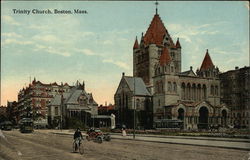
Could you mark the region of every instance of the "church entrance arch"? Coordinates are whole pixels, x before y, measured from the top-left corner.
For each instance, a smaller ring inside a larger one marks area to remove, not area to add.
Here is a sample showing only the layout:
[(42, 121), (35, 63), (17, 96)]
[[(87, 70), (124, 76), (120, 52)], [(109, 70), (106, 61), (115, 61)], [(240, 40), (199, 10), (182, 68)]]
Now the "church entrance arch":
[(199, 111), (199, 121), (198, 128), (201, 129), (208, 129), (208, 111), (207, 107), (204, 106), (200, 108)]
[(225, 127), (226, 127), (227, 123), (227, 112), (224, 108), (224, 110), (222, 110), (222, 126)]
[(184, 109), (183, 108), (179, 108), (178, 111), (178, 119), (183, 121), (184, 119)]
[(178, 111), (178, 117), (177, 118), (182, 121), (179, 127), (182, 129), (184, 129), (184, 114), (185, 112), (183, 108), (179, 108)]

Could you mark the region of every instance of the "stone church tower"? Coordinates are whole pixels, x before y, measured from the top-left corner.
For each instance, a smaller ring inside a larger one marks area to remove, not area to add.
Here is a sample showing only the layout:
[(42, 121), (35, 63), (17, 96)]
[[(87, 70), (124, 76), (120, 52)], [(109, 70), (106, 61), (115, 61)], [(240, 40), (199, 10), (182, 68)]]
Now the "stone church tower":
[(171, 71), (175, 73), (180, 73), (181, 71), (181, 46), (179, 40), (179, 38), (175, 44), (172, 39), (164, 25), (158, 13), (156, 12), (147, 31), (145, 35), (142, 32), (140, 43), (138, 43), (137, 36), (133, 47), (133, 76), (136, 77), (140, 77), (142, 78), (151, 94), (153, 94), (154, 93), (153, 88), (153, 77), (155, 73), (155, 69), (156, 65), (158, 65), (160, 60), (164, 55), (163, 56), (164, 51), (169, 53), (171, 59), (173, 63), (170, 68)]

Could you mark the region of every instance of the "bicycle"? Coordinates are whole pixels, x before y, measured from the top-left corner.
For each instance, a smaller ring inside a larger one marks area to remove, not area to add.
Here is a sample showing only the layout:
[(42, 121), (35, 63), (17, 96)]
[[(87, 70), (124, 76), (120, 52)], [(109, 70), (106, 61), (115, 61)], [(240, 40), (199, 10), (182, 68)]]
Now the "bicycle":
[(81, 146), (81, 140), (83, 139), (79, 138), (76, 138), (73, 143), (73, 152), (77, 152), (78, 149), (80, 151), (78, 152), (82, 155), (84, 152), (84, 148), (82, 144)]

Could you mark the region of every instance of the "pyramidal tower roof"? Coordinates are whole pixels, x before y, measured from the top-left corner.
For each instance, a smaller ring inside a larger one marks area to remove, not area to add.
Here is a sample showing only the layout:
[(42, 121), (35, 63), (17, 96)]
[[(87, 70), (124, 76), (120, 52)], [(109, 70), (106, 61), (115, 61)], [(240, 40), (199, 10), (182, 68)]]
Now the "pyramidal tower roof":
[(137, 36), (134, 44), (133, 49), (138, 49), (139, 47), (137, 38)]
[(171, 57), (170, 57), (168, 49), (165, 47), (164, 46), (162, 53), (160, 57), (160, 61), (159, 59), (160, 63), (161, 67), (162, 66), (169, 63), (171, 61)]
[(200, 70), (206, 70), (210, 68), (214, 67), (214, 65), (212, 61), (208, 52), (208, 48), (207, 51), (202, 63), (201, 68), (200, 66)]
[[(169, 35), (167, 29), (165, 27), (158, 13), (156, 13), (153, 18), (149, 27), (144, 37), (144, 43), (147, 44), (153, 43), (157, 45), (162, 45), (163, 39), (165, 35)], [(170, 36), (169, 36), (170, 38), (171, 45), (173, 45), (173, 42)]]
[(175, 46), (177, 47), (175, 48), (181, 48), (180, 41), (179, 43), (179, 38), (178, 38)]

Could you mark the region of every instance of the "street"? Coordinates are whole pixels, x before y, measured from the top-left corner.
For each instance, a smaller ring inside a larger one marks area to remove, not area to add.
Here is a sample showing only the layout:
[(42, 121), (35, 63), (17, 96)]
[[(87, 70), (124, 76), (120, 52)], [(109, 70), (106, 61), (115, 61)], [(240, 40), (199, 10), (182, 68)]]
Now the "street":
[(101, 145), (92, 141), (86, 141), (85, 139), (83, 143), (85, 151), (83, 155), (72, 152), (72, 146), (73, 138), (69, 135), (61, 135), (40, 131), (36, 131), (32, 133), (23, 134), (16, 130), (10, 131), (2, 131), (3, 135), (0, 135), (0, 159), (7, 160), (17, 159), (24, 160), (34, 159), (39, 160), (68, 160), (72, 159), (97, 160), (248, 160), (250, 151), (240, 150), (198, 146), (189, 145), (173, 144), (149, 142), (120, 139), (113, 139), (109, 142), (104, 141)]

